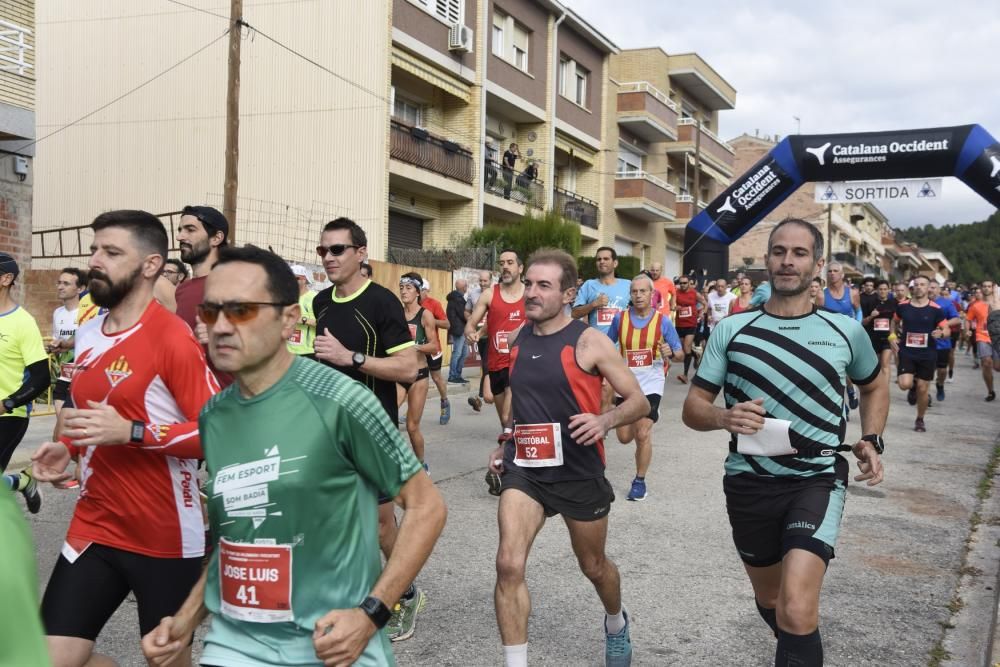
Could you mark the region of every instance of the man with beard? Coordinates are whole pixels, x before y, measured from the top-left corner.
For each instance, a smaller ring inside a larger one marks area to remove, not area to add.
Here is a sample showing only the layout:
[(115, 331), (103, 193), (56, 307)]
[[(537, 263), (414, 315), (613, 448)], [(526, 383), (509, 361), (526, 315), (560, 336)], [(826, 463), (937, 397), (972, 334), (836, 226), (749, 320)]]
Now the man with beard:
[(698, 292), (692, 278), (683, 275), (678, 278), (676, 285), (676, 331), (682, 341), (684, 357), (684, 373), (677, 376), (679, 382), (686, 384), (688, 380), (688, 374), (691, 363), (694, 358), (693, 351), (693, 344), (701, 312), (706, 308), (706, 301), (704, 296)]
[[(146, 634), (177, 609), (199, 577), (205, 548), (203, 519), (197, 484), (197, 464), (202, 455), (197, 419), (201, 408), (219, 388), (190, 329), (152, 297), (167, 251), (168, 235), (159, 219), (144, 211), (120, 210), (100, 214), (92, 224), (90, 291), (95, 304), (109, 310), (79, 328), (75, 342), (76, 366), (70, 392), (74, 408), (63, 408), (64, 427), (59, 442), (44, 442), (32, 457), (35, 478), (61, 485), (71, 478), (67, 468), (72, 458), (78, 460), (80, 493), (64, 544), (43, 598), (42, 613), (50, 654), (56, 667), (107, 663), (92, 651), (101, 629), (130, 592), (135, 593), (141, 634)], [(190, 664), (189, 648), (181, 664)]]
[(890, 341), (892, 319), (895, 313), (896, 303), (890, 293), (889, 282), (883, 279), (878, 281), (874, 302), (864, 300), (866, 295), (862, 294), (862, 300), (863, 316), (861, 321), (867, 332), (873, 348), (880, 361), (881, 372), (888, 386), (890, 379), (890, 361), (894, 355)]
[[(507, 249), (501, 252), (499, 259), (500, 281), (492, 290), (483, 290), (465, 326), (465, 334), (470, 345), (474, 343), (477, 336), (476, 325), (485, 315), (488, 346), (486, 355), (489, 383), (502, 430), (497, 442), (505, 442), (510, 436), (510, 382), (509, 374), (511, 345), (525, 319), (524, 285), (521, 280), (523, 263), (515, 251)], [(500, 477), (489, 470), (486, 477), (490, 495), (500, 495)]]
[(894, 320), (894, 336), (891, 342), (899, 357), (897, 383), (900, 389), (907, 391), (908, 404), (917, 406), (917, 416), (914, 427), (916, 432), (926, 432), (924, 418), (929, 402), (929, 384), (934, 379), (937, 356), (936, 340), (945, 337), (950, 337), (947, 317), (938, 304), (929, 299), (929, 280), (923, 276), (918, 276), (913, 280), (910, 299), (897, 304)]
[[(188, 324), (193, 331), (197, 331), (197, 306), (203, 301), (205, 281), (213, 266), (218, 260), (219, 249), (227, 244), (229, 224), (224, 215), (216, 209), (206, 206), (184, 206), (177, 231), (176, 239), (180, 248), (181, 260), (191, 266), (191, 277), (178, 285), (175, 292), (176, 304), (176, 314)], [(223, 388), (233, 381), (232, 375), (216, 370), (209, 358), (209, 364)]]
[[(882, 434), (888, 411), (888, 387), (879, 378), (878, 360), (860, 323), (852, 317), (817, 308), (810, 300), (807, 287), (823, 266), (823, 237), (813, 224), (789, 217), (772, 228), (765, 260), (773, 295), (762, 308), (730, 316), (719, 323), (709, 340), (698, 374), (693, 379), (683, 411), (683, 423), (698, 431), (726, 430), (731, 434), (723, 484), (733, 539), (754, 591), (757, 610), (777, 638), (775, 667), (816, 667), (824, 663), (819, 627), (819, 596), (829, 561), (833, 556), (846, 494), (850, 464), (837, 451), (853, 450), (862, 473), (853, 479), (873, 485), (882, 481)], [(843, 376), (852, 376), (861, 392), (863, 437), (852, 446), (842, 445), (846, 430)], [(725, 407), (715, 407), (714, 400), (724, 388)]]
[(648, 269), (648, 275), (652, 279), (655, 291), (660, 295), (659, 303), (655, 309), (667, 318), (672, 318), (673, 313), (676, 309), (676, 286), (674, 282), (663, 274), (662, 262), (653, 262)]

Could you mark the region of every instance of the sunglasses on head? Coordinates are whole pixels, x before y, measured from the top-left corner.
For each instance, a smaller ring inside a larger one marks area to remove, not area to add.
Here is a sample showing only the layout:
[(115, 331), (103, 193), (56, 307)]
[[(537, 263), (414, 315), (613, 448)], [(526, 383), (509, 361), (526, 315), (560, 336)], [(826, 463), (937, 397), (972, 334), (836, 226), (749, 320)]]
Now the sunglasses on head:
[(345, 244), (334, 244), (329, 246), (318, 245), (315, 250), (319, 256), (325, 258), (328, 253), (334, 256), (340, 256), (349, 248), (356, 249), (360, 246)]
[(267, 302), (243, 302), (229, 301), (231, 302), (216, 303), (206, 302), (198, 305), (197, 309), (200, 319), (208, 325), (214, 325), (218, 320), (220, 312), (225, 314), (227, 320), (233, 324), (243, 323), (256, 318), (260, 311), (261, 307), (268, 306), (274, 307), (279, 309), (294, 304)]

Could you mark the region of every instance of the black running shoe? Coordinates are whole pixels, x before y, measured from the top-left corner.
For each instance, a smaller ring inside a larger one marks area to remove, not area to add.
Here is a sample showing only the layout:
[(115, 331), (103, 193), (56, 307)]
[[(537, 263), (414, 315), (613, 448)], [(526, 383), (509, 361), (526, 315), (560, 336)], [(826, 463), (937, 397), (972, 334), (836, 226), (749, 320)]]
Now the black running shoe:
[(916, 389), (915, 387), (911, 387), (907, 394), (907, 400), (910, 405), (916, 405), (917, 402)]

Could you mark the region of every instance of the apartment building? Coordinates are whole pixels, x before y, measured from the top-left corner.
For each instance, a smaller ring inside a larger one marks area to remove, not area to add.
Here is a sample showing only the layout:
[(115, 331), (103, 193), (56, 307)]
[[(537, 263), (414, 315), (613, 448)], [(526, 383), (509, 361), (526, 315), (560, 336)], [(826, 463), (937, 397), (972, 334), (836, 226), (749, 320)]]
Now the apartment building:
[[(35, 9), (33, 0), (0, 0), (0, 250), (15, 257), (22, 269), (26, 269), (30, 261), (33, 175), (32, 165), (34, 154), (33, 146), (29, 145), (35, 136), (35, 40), (34, 35)], [(23, 280), (17, 284), (18, 298), (23, 295)]]

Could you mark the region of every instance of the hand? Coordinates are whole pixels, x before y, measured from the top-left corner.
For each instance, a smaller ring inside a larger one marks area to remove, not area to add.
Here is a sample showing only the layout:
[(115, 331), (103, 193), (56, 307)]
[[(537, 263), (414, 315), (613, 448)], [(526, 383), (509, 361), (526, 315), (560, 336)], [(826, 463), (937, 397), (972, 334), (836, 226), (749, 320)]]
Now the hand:
[(166, 666), (172, 664), (189, 647), (193, 631), (184, 629), (175, 617), (168, 617), (163, 618), (158, 626), (142, 638), (141, 647), (144, 655), (151, 665)]
[(89, 409), (80, 409), (70, 408), (62, 410), (65, 417), (63, 434), (67, 437), (77, 446), (120, 445), (128, 444), (131, 436), (131, 422), (120, 416), (113, 406), (92, 401), (88, 401)]
[(207, 346), (209, 342), (208, 331), (207, 325), (201, 320), (200, 316), (196, 315), (196, 325), (194, 331), (195, 336), (199, 343), (204, 346)]
[(328, 328), (324, 328), (323, 334), (317, 335), (314, 341), (314, 350), (317, 358), (330, 363), (336, 366), (347, 367), (352, 367), (352, 361), (353, 353), (341, 344), (339, 340), (330, 333)]
[(488, 467), (489, 471), (495, 474), (503, 474), (504, 468), (502, 461), (503, 459), (505, 446), (500, 444), (491, 454), (488, 463)]
[(72, 479), (72, 475), (66, 472), (68, 466), (71, 459), (70, 451), (62, 443), (49, 441), (42, 444), (31, 457), (32, 463), (32, 476), (38, 481), (51, 483), (54, 485), (59, 486)]
[(864, 440), (860, 440), (852, 446), (852, 450), (855, 456), (858, 460), (858, 466), (862, 474), (853, 477), (855, 481), (862, 481), (867, 480), (867, 486), (873, 486), (883, 481), (883, 469), (880, 458), (873, 445), (868, 441)]
[(889, 343), (890, 343), (890, 347), (893, 352), (894, 353), (898, 353), (899, 347), (898, 342), (895, 340), (890, 340)]
[(720, 427), (731, 433), (749, 435), (753, 434), (763, 428), (766, 411), (762, 406), (763, 398), (757, 398), (749, 402), (737, 403), (732, 407), (721, 412)]
[(607, 294), (601, 293), (592, 303), (592, 305), (597, 308), (605, 307), (609, 301)]
[(468, 345), (472, 346), (476, 345), (478, 341), (477, 334), (475, 331), (469, 332), (467, 329), (464, 333), (464, 336)]
[[(568, 423), (570, 434), (575, 441), (580, 445), (587, 446), (596, 444), (598, 440), (604, 437), (610, 428), (605, 415), (597, 415), (590, 413), (580, 413), (571, 417)], [(607, 415), (613, 414), (610, 411)]]
[(376, 631), (376, 627), (366, 613), (358, 608), (346, 610), (332, 610), (316, 621), (313, 637), (313, 642), (317, 657), (328, 667), (340, 665), (349, 666), (355, 662), (366, 646), (369, 640)]

